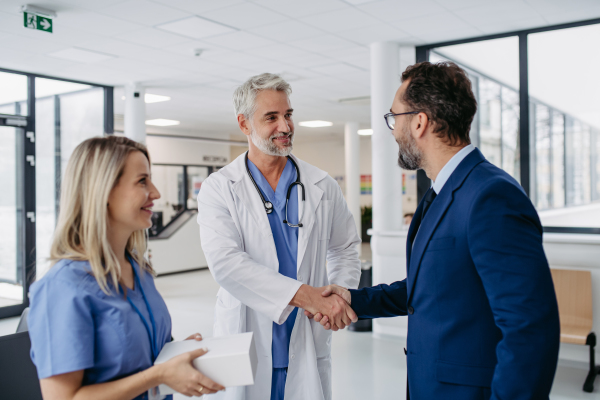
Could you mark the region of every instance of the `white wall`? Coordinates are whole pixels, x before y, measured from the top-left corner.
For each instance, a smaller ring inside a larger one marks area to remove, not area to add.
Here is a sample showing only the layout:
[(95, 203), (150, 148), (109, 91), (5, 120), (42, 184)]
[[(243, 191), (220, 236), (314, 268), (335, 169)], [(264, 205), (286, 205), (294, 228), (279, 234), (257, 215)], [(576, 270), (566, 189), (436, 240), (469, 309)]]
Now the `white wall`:
[[(208, 143), (197, 140), (189, 139), (168, 138), (162, 137), (148, 136), (146, 142), (151, 158), (153, 164), (165, 164), (210, 165), (219, 166), (228, 164), (230, 160), (230, 145), (215, 143)], [(214, 157), (219, 157), (223, 161), (214, 161)]]

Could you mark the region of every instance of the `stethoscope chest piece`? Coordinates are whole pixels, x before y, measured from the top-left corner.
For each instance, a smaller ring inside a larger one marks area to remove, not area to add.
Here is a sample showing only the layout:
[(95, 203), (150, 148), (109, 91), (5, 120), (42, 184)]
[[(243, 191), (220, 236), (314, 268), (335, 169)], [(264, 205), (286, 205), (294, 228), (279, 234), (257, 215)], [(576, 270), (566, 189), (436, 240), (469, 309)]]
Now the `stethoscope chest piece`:
[(271, 214), (273, 211), (273, 206), (271, 202), (266, 201), (264, 204), (265, 209), (267, 214)]

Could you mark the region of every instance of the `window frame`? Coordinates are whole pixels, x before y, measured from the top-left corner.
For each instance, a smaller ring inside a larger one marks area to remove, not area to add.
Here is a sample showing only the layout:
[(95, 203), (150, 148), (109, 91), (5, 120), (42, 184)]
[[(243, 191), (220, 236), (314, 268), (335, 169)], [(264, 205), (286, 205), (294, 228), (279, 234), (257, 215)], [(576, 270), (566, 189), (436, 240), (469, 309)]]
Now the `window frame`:
[[(579, 27), (600, 24), (600, 18), (560, 24), (537, 28), (513, 31), (503, 33), (421, 45), (416, 47), (416, 62), (429, 61), (430, 50), (449, 46), (498, 39), (512, 37), (519, 37), (519, 92), (520, 114), (519, 126), (520, 166), (520, 183), (528, 197), (531, 197), (531, 169), (533, 161), (530, 152), (531, 147), (530, 140), (530, 118), (528, 70), (528, 35), (538, 33)], [(574, 227), (543, 227), (544, 232), (579, 234), (600, 234), (600, 228)], [(419, 203), (430, 186), (430, 181), (423, 170), (417, 170), (417, 196)]]
[(102, 88), (104, 92), (104, 135), (114, 134), (114, 87), (106, 85), (8, 69), (0, 68), (0, 72), (27, 76), (28, 85), (27, 92), (27, 99), (28, 115), (24, 116), (1, 114), (0, 119), (0, 126), (13, 127), (18, 129), (17, 145), (18, 149), (17, 166), (17, 208), (23, 211), (17, 215), (17, 231), (19, 236), (17, 252), (17, 270), (23, 283), (23, 299), (22, 304), (0, 307), (0, 319), (18, 316), (29, 306), (29, 287), (35, 281), (36, 271), (36, 169), (35, 165), (36, 151), (35, 143), (36, 127), (36, 106), (35, 83), (36, 78), (41, 78), (81, 84)]

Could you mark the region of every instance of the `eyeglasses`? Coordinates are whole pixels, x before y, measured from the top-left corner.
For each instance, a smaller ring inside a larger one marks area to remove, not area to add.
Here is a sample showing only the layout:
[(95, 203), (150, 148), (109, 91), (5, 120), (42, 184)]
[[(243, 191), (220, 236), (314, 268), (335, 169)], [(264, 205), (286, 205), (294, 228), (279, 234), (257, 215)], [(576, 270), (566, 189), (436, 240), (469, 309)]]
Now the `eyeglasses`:
[(421, 112), (419, 111), (410, 111), (412, 112), (398, 113), (400, 114), (389, 113), (384, 115), (384, 120), (385, 118), (386, 123), (390, 130), (393, 130), (395, 126), (395, 117), (398, 116), (412, 114), (417, 114)]

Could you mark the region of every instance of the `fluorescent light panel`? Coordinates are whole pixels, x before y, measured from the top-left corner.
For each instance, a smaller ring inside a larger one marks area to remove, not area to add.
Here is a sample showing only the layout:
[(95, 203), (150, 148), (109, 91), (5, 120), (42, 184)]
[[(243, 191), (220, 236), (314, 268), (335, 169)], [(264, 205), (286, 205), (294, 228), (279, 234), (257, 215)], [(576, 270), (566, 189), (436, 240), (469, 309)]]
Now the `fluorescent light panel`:
[(155, 119), (153, 120), (147, 120), (145, 121), (146, 125), (157, 126), (170, 126), (179, 125), (180, 121), (164, 119)]
[[(169, 101), (171, 100), (171, 97), (167, 96), (151, 94), (145, 94), (145, 103), (155, 103)], [(126, 96), (122, 96), (121, 98), (122, 100), (126, 100)]]
[(361, 135), (371, 135), (373, 134), (373, 130), (371, 129), (360, 129), (359, 131), (358, 129), (358, 134)]
[(313, 121), (304, 121), (299, 123), (300, 126), (307, 127), (315, 128), (318, 127), (326, 127), (331, 126), (334, 124), (332, 122), (326, 121), (317, 120)]

